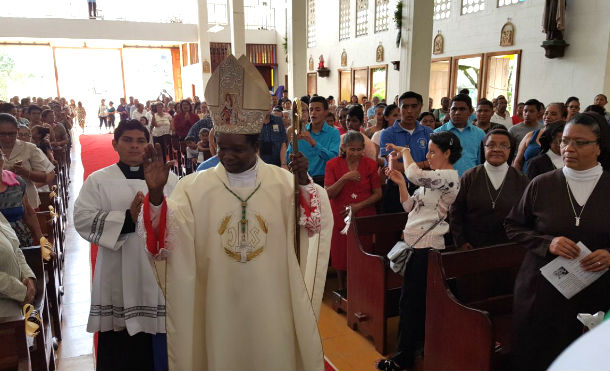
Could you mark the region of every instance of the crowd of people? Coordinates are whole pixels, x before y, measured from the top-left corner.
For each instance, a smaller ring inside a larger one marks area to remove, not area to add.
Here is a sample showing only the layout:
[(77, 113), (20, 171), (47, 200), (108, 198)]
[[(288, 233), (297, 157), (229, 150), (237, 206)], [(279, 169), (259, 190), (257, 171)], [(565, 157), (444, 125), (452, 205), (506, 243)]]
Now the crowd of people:
[[(187, 173), (211, 169), (220, 163), (231, 173), (247, 173), (251, 168), (229, 170), (226, 148), (238, 147), (269, 165), (294, 171), (297, 167), (292, 145), (293, 126), (299, 125), (298, 154), (306, 159), (307, 174), (317, 186), (323, 187), (330, 202), (334, 224), (331, 237), (330, 264), (338, 273), (339, 283), (344, 288), (347, 271), (347, 243), (344, 229), (351, 218), (393, 212), (409, 212), (402, 239), (414, 251), (405, 268), (400, 303), (399, 341), (395, 356), (378, 361), (377, 369), (390, 371), (412, 368), (424, 341), (428, 252), (449, 247), (466, 250), (512, 241), (529, 248), (514, 287), (512, 366), (519, 369), (544, 369), (582, 332), (575, 315), (610, 309), (610, 278), (608, 272), (572, 299), (565, 299), (540, 273), (540, 268), (559, 255), (571, 260), (579, 256), (579, 241), (593, 252), (579, 263), (585, 271), (600, 272), (610, 267), (610, 199), (604, 194), (610, 185), (609, 129), (610, 115), (605, 109), (607, 97), (600, 93), (582, 112), (579, 97), (545, 104), (533, 98), (518, 104), (510, 116), (505, 96), (479, 100), (474, 106), (467, 90), (443, 99), (435, 110), (431, 98), (424, 112), (424, 98), (414, 91), (404, 92), (388, 104), (384, 99), (353, 96), (349, 101), (336, 102), (333, 96), (301, 96), (301, 115), (293, 115), (293, 103), (285, 90), (280, 96), (272, 94), (259, 133), (237, 144), (221, 138), (228, 129), (218, 125), (206, 103), (195, 97), (173, 102), (168, 98), (143, 104), (133, 97), (121, 98), (118, 107), (102, 99), (98, 112), (100, 129), (114, 130), (114, 145), (127, 140), (158, 145), (159, 153), (146, 152), (151, 159), (172, 160), (172, 150), (182, 153), (187, 162)], [(3, 168), (0, 190), (0, 209), (24, 246), (41, 237), (30, 215), (39, 203), (35, 189), (53, 182), (53, 148), (71, 145), (72, 124), (84, 127), (87, 115), (80, 102), (18, 97), (0, 105), (0, 140)], [(139, 193), (122, 218), (117, 216), (117, 226), (108, 226), (108, 247), (118, 244), (116, 232), (133, 233), (144, 195)], [(31, 295), (27, 270), (9, 269), (14, 288), (9, 286), (2, 301), (20, 302)], [(144, 180), (143, 145), (139, 157), (130, 159), (128, 150), (124, 149), (115, 175), (122, 173), (126, 179)], [(82, 204), (89, 212), (83, 218), (83, 237), (98, 209)], [(127, 346), (121, 339), (100, 337), (100, 344), (117, 351), (109, 342)], [(100, 323), (89, 330), (111, 331), (116, 322)], [(164, 326), (148, 324), (138, 331), (156, 334)], [(164, 193), (169, 196), (177, 179), (172, 179)], [(148, 298), (154, 307), (160, 298), (149, 293)], [(7, 251), (20, 259), (19, 252), (7, 244)], [(229, 178), (229, 182), (243, 185), (239, 179)], [(130, 328), (129, 335), (139, 332)]]

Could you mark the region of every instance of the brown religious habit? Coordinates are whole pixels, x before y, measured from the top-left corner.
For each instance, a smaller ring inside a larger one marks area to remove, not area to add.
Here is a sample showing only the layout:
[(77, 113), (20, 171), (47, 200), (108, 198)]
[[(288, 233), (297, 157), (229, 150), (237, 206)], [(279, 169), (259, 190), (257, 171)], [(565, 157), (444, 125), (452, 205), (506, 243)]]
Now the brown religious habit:
[(451, 232), (455, 245), (458, 247), (467, 242), (474, 247), (479, 247), (508, 242), (505, 232), (503, 223), (506, 216), (514, 205), (518, 203), (528, 183), (528, 179), (513, 167), (509, 167), (507, 173), (501, 186), (497, 190), (493, 187), (485, 169), (485, 165), (480, 165), (465, 172), (460, 181), (460, 190), (457, 197), (450, 210), (450, 218)]
[(566, 179), (561, 169), (539, 175), (530, 183), (518, 205), (514, 207), (507, 217), (505, 225), (507, 235), (512, 241), (524, 244), (528, 249), (515, 283), (512, 320), (513, 328), (511, 347), (514, 361), (511, 369), (534, 370), (546, 370), (554, 359), (576, 339), (582, 334), (583, 326), (576, 318), (578, 313), (595, 313), (599, 311), (607, 311), (610, 306), (610, 273), (607, 272), (591, 285), (568, 300), (541, 275), (540, 268), (557, 257), (549, 252), (549, 244), (554, 237), (563, 236), (575, 242), (581, 241), (592, 251), (600, 249), (610, 249), (610, 199), (607, 192), (610, 187), (610, 174), (604, 171), (583, 208), (575, 203), (579, 223), (575, 223), (575, 214), (571, 204), (575, 202), (566, 185)]

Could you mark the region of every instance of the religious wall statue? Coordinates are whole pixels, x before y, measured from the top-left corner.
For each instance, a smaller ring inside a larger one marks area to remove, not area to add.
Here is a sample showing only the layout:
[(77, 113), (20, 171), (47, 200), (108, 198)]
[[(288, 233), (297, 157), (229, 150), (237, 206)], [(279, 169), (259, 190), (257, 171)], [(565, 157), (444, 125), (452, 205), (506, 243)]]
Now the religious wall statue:
[(384, 58), (384, 49), (381, 42), (380, 41), (379, 45), (376, 50), (376, 62), (383, 62)]
[(308, 67), (310, 71), (314, 70), (314, 61), (312, 56), (310, 56), (309, 60)]
[(545, 6), (543, 15), (542, 26), (543, 32), (546, 33), (546, 40), (563, 40), (563, 35), (562, 33), (565, 29), (565, 14), (566, 0), (545, 0)]
[(344, 49), (341, 55), (341, 65), (342, 67), (346, 67), (347, 65), (347, 54), (345, 50), (346, 49)]
[(323, 55), (320, 55), (319, 59), (318, 70), (323, 69), (325, 68)]
[(510, 46), (514, 45), (514, 33), (515, 31), (514, 26), (511, 22), (511, 21), (510, 17), (507, 22), (503, 26), (501, 31), (500, 46)]
[(435, 36), (433, 46), (433, 53), (434, 55), (441, 54), (444, 52), (444, 39), (442, 35), (440, 30), (439, 30), (437, 35)]
[(202, 65), (203, 73), (211, 73), (211, 70), (210, 63), (206, 60), (205, 59)]
[(565, 29), (566, 20), (565, 16), (566, 0), (545, 0), (545, 5), (542, 22), (542, 30), (546, 35), (546, 40), (543, 41), (541, 46), (545, 49), (545, 57), (550, 58), (564, 57), (565, 48), (569, 46), (563, 38), (563, 32)]

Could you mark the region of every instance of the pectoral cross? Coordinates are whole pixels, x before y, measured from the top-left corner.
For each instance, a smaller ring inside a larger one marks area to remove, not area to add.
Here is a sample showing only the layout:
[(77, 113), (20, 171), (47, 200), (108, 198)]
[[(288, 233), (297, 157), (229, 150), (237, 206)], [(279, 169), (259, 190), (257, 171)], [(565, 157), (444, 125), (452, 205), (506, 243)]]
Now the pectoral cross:
[(247, 255), (254, 249), (244, 240), (246, 239), (242, 239), (239, 244), (236, 248), (237, 251), (240, 255), (240, 263), (246, 263), (247, 261)]

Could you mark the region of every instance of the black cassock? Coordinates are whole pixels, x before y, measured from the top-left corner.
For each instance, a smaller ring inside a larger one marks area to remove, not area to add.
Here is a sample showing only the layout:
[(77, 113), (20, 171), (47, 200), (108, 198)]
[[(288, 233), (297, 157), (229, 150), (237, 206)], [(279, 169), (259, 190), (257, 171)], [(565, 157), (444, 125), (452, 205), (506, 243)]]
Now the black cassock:
[(549, 251), (550, 242), (554, 237), (563, 236), (575, 242), (581, 241), (592, 251), (600, 249), (610, 250), (610, 174), (604, 171), (590, 196), (582, 213), (579, 227), (575, 226), (575, 216), (570, 203), (570, 196), (578, 214), (582, 209), (568, 192), (566, 185), (566, 179), (560, 169), (537, 176), (527, 187), (518, 205), (512, 209), (505, 222), (507, 236), (513, 241), (523, 243), (528, 249), (515, 283), (513, 310), (513, 333), (511, 343), (511, 352), (513, 356), (513, 368), (524, 370), (545, 370), (562, 351), (583, 332), (583, 325), (576, 319), (577, 313), (595, 313), (601, 310), (605, 312), (610, 308), (610, 274), (607, 272), (591, 285), (568, 300), (541, 275), (539, 269), (555, 258)]

